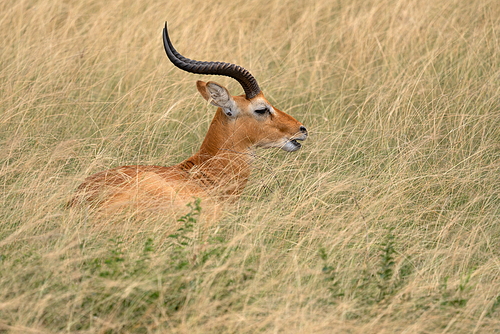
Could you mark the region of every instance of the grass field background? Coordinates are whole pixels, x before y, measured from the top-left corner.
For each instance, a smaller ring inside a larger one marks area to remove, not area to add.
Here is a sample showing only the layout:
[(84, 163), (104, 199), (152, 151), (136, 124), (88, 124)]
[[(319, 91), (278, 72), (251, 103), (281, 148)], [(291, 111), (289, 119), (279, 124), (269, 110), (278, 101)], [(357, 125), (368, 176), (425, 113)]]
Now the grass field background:
[[(500, 3), (495, 0), (454, 1), (416, 0), (322, 0), (190, 1), (5, 0), (0, 3), (0, 332), (25, 333), (73, 332), (102, 333), (259, 333), (500, 333)], [(197, 76), (180, 71), (169, 62), (162, 49), (161, 28), (167, 19), (172, 40), (180, 54), (199, 60), (235, 62), (253, 72), (269, 102), (304, 123), (311, 135), (298, 153), (259, 149), (252, 178), (240, 200), (228, 207), (218, 222), (209, 224), (199, 217), (196, 203), (188, 216), (172, 218), (155, 215), (99, 217), (83, 210), (67, 210), (64, 206), (82, 180), (92, 173), (120, 165), (137, 164), (170, 165), (181, 161), (198, 150), (215, 110), (196, 93), (195, 80), (213, 80), (228, 86), (233, 95), (243, 94), (240, 86), (230, 78)]]

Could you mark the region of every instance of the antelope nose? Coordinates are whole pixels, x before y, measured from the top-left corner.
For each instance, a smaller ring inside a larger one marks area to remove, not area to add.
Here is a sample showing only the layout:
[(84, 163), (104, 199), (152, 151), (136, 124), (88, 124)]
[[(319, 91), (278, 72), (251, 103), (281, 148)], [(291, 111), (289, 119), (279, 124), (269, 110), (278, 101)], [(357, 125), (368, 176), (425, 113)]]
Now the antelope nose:
[(300, 126), (299, 130), (305, 134), (307, 135), (307, 130), (304, 126)]

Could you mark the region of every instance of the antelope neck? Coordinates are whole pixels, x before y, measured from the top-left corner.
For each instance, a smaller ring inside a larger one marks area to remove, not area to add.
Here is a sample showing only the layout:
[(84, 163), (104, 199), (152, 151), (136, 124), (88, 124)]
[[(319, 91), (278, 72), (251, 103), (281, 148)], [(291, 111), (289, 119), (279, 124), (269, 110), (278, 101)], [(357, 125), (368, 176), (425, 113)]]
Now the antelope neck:
[(212, 121), (206, 136), (198, 152), (178, 165), (182, 169), (191, 172), (196, 179), (201, 179), (203, 184), (207, 187), (219, 188), (222, 187), (221, 192), (229, 194), (233, 194), (241, 192), (245, 186), (251, 171), (253, 156), (251, 149), (252, 145), (249, 139), (243, 136), (237, 136), (235, 135), (242, 132), (236, 130), (236, 121), (227, 118), (219, 107)]

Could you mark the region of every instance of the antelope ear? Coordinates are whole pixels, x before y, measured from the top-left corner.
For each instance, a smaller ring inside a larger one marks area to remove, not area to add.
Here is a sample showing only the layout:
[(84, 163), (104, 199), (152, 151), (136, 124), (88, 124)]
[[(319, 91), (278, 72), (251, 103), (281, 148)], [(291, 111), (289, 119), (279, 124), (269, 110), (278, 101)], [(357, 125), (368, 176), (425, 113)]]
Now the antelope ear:
[(217, 83), (211, 81), (206, 83), (202, 81), (197, 81), (197, 88), (203, 98), (215, 106), (220, 107), (227, 116), (232, 117), (236, 116), (237, 112), (236, 105), (233, 98), (225, 87)]

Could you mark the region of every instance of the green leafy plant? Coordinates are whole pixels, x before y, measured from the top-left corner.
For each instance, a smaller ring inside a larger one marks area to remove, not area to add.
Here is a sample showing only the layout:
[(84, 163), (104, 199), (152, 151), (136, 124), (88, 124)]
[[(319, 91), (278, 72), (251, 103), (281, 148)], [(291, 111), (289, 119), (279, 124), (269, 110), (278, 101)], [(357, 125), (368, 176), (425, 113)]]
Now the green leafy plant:
[(188, 255), (189, 252), (188, 247), (193, 245), (194, 239), (193, 233), (194, 231), (194, 227), (197, 223), (202, 210), (201, 205), (201, 199), (197, 198), (194, 202), (186, 204), (190, 210), (187, 214), (179, 218), (177, 221), (184, 223), (175, 233), (168, 236), (171, 241), (171, 245), (170, 247), (172, 251), (171, 264), (177, 270), (184, 268), (194, 261), (196, 254), (190, 259)]
[(441, 292), (441, 300), (440, 305), (442, 306), (463, 307), (467, 305), (469, 294), (472, 288), (470, 284), (470, 280), (472, 272), (472, 269), (465, 276), (461, 276), (460, 282), (458, 286), (453, 290), (448, 289), (448, 281), (449, 277), (447, 275), (443, 281), (439, 288)]
[(380, 266), (378, 272), (377, 272), (379, 280), (378, 285), (379, 291), (379, 295), (378, 299), (383, 300), (387, 294), (392, 293), (392, 280), (394, 273), (394, 268), (395, 264), (394, 257), (395, 252), (394, 247), (394, 242), (393, 227), (389, 228), (384, 241), (381, 245), (380, 254)]
[(345, 295), (344, 291), (340, 287), (340, 282), (336, 275), (334, 266), (328, 264), (328, 256), (324, 248), (322, 247), (318, 250), (318, 254), (323, 262), (322, 272), (324, 279), (328, 284), (327, 288), (331, 294), (331, 296), (335, 298), (344, 296)]

